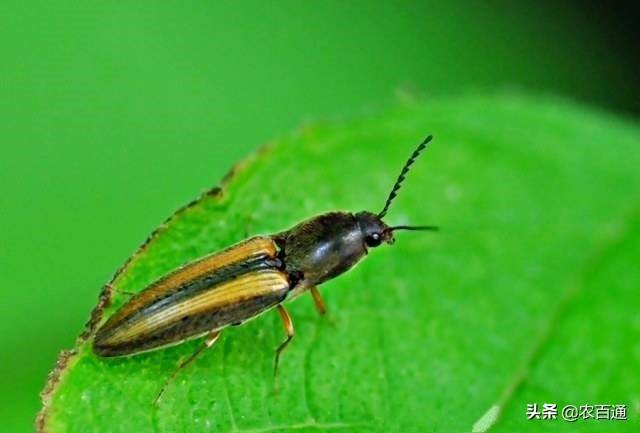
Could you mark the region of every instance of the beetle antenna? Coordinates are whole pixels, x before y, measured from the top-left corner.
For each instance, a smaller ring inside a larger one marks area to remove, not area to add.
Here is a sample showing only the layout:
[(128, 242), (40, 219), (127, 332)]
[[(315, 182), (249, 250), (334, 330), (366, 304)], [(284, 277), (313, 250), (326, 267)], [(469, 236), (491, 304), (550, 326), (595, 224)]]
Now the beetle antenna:
[(412, 226), (402, 225), (400, 226), (396, 226), (390, 227), (391, 232), (392, 231), (400, 230), (415, 231), (439, 231), (439, 227), (437, 226)]
[(421, 142), (410, 157), (405, 164), (388, 197), (384, 207), (382, 211), (378, 215), (379, 218), (383, 218), (387, 213), (393, 200), (394, 200), (398, 193), (406, 176), (414, 162), (415, 162), (420, 155), (422, 151), (426, 148), (428, 143), (432, 140), (433, 136), (431, 134)]

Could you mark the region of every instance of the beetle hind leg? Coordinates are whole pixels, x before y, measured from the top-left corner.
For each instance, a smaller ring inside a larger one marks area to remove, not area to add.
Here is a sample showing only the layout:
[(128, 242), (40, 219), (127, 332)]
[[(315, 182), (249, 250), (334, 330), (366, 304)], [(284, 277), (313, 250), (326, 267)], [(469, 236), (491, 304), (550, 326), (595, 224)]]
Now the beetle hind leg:
[(117, 293), (123, 295), (131, 297), (137, 294), (134, 292), (127, 291), (118, 289), (113, 283), (107, 283), (106, 282), (105, 287), (113, 293)]
[(170, 376), (167, 379), (158, 393), (153, 402), (154, 405), (158, 405), (164, 393), (169, 385), (173, 382), (180, 371), (191, 364), (207, 349), (213, 346), (220, 336), (221, 331), (216, 330), (209, 333), (203, 342), (203, 344), (191, 355), (186, 359), (180, 363)]

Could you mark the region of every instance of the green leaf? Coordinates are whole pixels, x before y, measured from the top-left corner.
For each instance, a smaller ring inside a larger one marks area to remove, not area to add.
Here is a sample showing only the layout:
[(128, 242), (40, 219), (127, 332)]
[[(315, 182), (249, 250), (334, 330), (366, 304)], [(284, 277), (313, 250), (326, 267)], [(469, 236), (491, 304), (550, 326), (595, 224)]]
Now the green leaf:
[[(433, 144), (415, 166), (387, 218), (390, 223), (439, 224), (443, 229), (440, 234), (399, 232), (395, 246), (376, 249), (357, 268), (321, 287), (333, 320), (318, 317), (308, 295), (288, 304), (298, 333), (282, 360), (277, 393), (272, 374), (273, 351), (284, 335), (276, 313), (269, 312), (243, 326), (227, 329), (218, 344), (187, 370), (180, 373), (157, 409), (150, 403), (175, 366), (198, 347), (199, 341), (124, 359), (101, 359), (91, 353), (90, 339), (81, 338), (73, 352), (63, 357), (45, 392), (40, 427), (49, 432), (102, 431), (118, 432), (175, 431), (249, 432), (307, 431), (382, 432), (427, 431), (453, 433), (476, 431), (637, 431), (640, 399), (640, 128), (628, 122), (554, 98), (537, 99), (514, 95), (476, 96), (403, 102), (392, 109), (352, 119), (310, 125), (270, 145), (235, 169), (219, 193), (206, 194), (167, 220), (113, 281), (121, 291), (137, 291), (177, 266), (254, 234), (280, 231), (314, 214), (333, 209), (378, 211), (411, 149), (428, 133), (436, 135)], [(629, 421), (526, 421), (526, 403), (555, 404), (627, 404)], [(108, 318), (128, 297), (115, 292), (111, 305), (94, 313)]]

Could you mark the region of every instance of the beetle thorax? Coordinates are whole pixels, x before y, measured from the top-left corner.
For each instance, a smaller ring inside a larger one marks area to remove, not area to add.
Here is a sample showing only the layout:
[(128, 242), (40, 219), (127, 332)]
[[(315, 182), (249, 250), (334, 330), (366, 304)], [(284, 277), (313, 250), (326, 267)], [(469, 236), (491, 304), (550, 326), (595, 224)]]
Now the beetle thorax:
[(331, 212), (314, 217), (299, 224), (290, 230), (279, 235), (280, 240), (287, 271), (292, 274), (300, 274), (299, 288), (308, 288), (322, 283), (343, 273), (351, 268), (367, 254), (362, 232), (357, 220), (353, 214), (345, 212)]

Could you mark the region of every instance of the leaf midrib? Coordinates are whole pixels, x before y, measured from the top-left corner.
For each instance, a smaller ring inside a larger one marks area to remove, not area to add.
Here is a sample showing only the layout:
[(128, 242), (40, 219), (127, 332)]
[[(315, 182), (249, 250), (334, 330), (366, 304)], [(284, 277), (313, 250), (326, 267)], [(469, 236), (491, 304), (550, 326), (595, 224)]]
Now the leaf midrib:
[(486, 431), (493, 429), (502, 421), (504, 412), (515, 396), (526, 384), (529, 375), (535, 364), (543, 355), (554, 335), (554, 330), (558, 328), (565, 319), (572, 307), (574, 302), (587, 285), (588, 277), (599, 269), (601, 264), (606, 263), (607, 253), (613, 250), (624, 241), (631, 231), (631, 227), (640, 220), (640, 202), (634, 202), (619, 217), (603, 223), (601, 232), (606, 232), (608, 226), (619, 227), (616, 233), (608, 236), (603, 235), (600, 241), (594, 245), (584, 261), (583, 265), (575, 269), (573, 273), (567, 278), (561, 298), (554, 307), (552, 311), (543, 322), (537, 333), (534, 341), (526, 352), (516, 373), (511, 377), (496, 404), (500, 409), (500, 414), (498, 418)]

